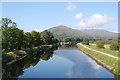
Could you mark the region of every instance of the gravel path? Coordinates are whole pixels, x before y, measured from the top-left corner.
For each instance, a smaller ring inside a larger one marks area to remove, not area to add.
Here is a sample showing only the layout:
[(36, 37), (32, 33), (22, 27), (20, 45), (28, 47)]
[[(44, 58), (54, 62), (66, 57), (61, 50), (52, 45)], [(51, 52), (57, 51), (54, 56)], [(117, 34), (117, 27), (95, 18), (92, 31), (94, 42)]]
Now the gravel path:
[(102, 54), (113, 58), (118, 59), (120, 60), (120, 58), (117, 57), (109, 54), (107, 53), (102, 52), (97, 50), (92, 49), (88, 47), (87, 47), (84, 45), (80, 43), (79, 42), (80, 45), (87, 49), (94, 51), (98, 53), (101, 53)]

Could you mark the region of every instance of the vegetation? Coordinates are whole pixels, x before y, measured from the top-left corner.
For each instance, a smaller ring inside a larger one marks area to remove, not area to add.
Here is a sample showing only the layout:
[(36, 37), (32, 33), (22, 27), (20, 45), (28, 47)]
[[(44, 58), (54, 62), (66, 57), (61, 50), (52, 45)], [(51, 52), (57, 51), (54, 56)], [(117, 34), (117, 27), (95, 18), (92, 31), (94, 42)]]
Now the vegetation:
[(83, 39), (83, 40), (82, 44), (89, 45), (89, 39)]
[(104, 43), (105, 45), (104, 41), (100, 40), (101, 41), (97, 41), (96, 44), (98, 48), (104, 48)]
[[(90, 32), (84, 33), (86, 32), (81, 32), (81, 31), (65, 27), (65, 26), (60, 27), (62, 26), (57, 27), (47, 30), (44, 31), (40, 33), (40, 32), (33, 31), (29, 32), (25, 32), (22, 30), (18, 28), (17, 29), (17, 24), (8, 18), (2, 18), (2, 26), (1, 24), (2, 32), (2, 53), (3, 59), (9, 58), (11, 59), (23, 56), (30, 53), (36, 53), (40, 51), (42, 52), (43, 48), (45, 50), (49, 50), (47, 49), (52, 47), (50, 46), (57, 44), (58, 42), (73, 43), (80, 43), (80, 42), (85, 45), (96, 50), (104, 52), (110, 54), (114, 56), (118, 56), (119, 47), (118, 42), (120, 40), (116, 39), (107, 39), (110, 38), (112, 38), (117, 34), (114, 34), (114, 36), (109, 36), (108, 38), (104, 38), (107, 36), (102, 36), (100, 35), (96, 37), (97, 34), (92, 36), (88, 34), (90, 34)], [(118, 62), (117, 60), (110, 57), (108, 57), (102, 54), (97, 54), (97, 52), (92, 51), (85, 48), (79, 45), (78, 46), (79, 48), (91, 54), (108, 65), (114, 68), (116, 70), (113, 73), (117, 74), (119, 72), (118, 69)], [(49, 54), (45, 54), (41, 56), (43, 60), (48, 60), (49, 56), (45, 56)], [(107, 31), (103, 32), (106, 33), (108, 35), (114, 33), (106, 32)], [(104, 39), (102, 38), (106, 39), (108, 40), (102, 40), (100, 39)], [(35, 63), (30, 63), (33, 65), (35, 65)], [(30, 65), (24, 65), (27, 67)], [(90, 45), (93, 44), (95, 45)], [(96, 31), (95, 33), (97, 33)], [(51, 33), (52, 32), (54, 33)], [(60, 39), (57, 39), (58, 38)]]
[[(112, 50), (109, 48), (99, 48), (95, 46), (92, 45), (94, 44), (91, 44), (87, 47), (89, 47), (96, 50), (107, 53), (114, 56), (118, 57), (118, 52), (120, 52), (116, 50)], [(87, 46), (87, 45), (86, 44), (86, 46)], [(104, 47), (105, 47), (105, 46), (104, 45)]]
[(102, 54), (98, 54), (98, 53), (91, 50), (89, 50), (85, 48), (78, 44), (77, 43), (78, 48), (79, 48), (88, 53), (93, 55), (94, 56), (98, 59), (105, 63), (105, 64), (111, 66), (109, 67), (113, 67), (114, 70), (113, 71), (114, 74), (118, 74), (119, 71), (120, 73), (118, 66), (118, 60), (104, 55)]
[(61, 25), (59, 26), (58, 26), (48, 29), (48, 31), (52, 32), (55, 37), (56, 38), (64, 40), (64, 39), (68, 37), (77, 38), (77, 37), (80, 38), (84, 38), (99, 39), (106, 39), (117, 38), (117, 34), (115, 33), (110, 32), (105, 30), (96, 29), (82, 30), (73, 29), (62, 25)]
[(28, 48), (34, 49), (32, 48), (37, 47), (39, 47), (43, 45), (47, 45), (54, 44), (58, 43), (59, 40), (55, 38), (54, 37), (52, 33), (47, 30), (44, 31), (40, 33), (40, 32), (33, 31), (31, 32), (26, 32), (26, 33), (22, 30), (18, 28), (17, 29), (17, 24), (10, 19), (8, 18), (2, 18), (2, 26), (1, 24), (2, 32), (2, 51), (4, 55), (2, 56), (9, 56), (14, 58), (21, 55), (25, 55), (27, 53), (24, 51), (22, 51)]
[(113, 50), (119, 50), (119, 46), (118, 43), (113, 43), (110, 45), (110, 49)]
[(74, 43), (82, 42), (84, 40), (81, 38), (73, 38), (67, 37), (69, 38), (65, 38), (63, 41), (65, 42)]

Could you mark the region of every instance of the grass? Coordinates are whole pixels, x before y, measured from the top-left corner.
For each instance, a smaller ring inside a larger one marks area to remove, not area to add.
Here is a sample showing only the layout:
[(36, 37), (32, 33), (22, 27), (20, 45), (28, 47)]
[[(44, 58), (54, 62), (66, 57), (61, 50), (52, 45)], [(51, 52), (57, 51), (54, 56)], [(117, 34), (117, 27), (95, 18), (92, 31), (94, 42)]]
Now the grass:
[[(90, 46), (86, 45), (86, 46), (99, 51), (107, 53), (114, 56), (118, 57), (119, 51), (111, 50), (110, 51), (109, 45), (104, 45), (105, 49), (96, 47), (96, 45), (94, 44), (90, 44)], [(93, 45), (94, 45), (94, 46), (93, 47)]]
[(107, 65), (114, 68), (114, 70), (115, 71), (111, 72), (117, 75), (119, 71), (120, 74), (120, 71), (118, 67), (118, 60), (104, 55), (102, 54), (100, 54), (91, 50), (89, 50), (85, 48), (78, 43), (77, 45), (78, 47), (79, 48), (84, 51), (92, 55), (103, 62)]

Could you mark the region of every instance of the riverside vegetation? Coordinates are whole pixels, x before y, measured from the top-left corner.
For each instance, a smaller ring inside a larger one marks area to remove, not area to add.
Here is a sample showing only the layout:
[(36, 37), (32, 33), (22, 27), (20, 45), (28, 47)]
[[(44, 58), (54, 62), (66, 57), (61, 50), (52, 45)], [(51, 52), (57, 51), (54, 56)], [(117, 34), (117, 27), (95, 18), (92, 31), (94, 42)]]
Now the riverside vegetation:
[(2, 18), (2, 24), (1, 28), (2, 32), (1, 38), (2, 36), (1, 46), (2, 44), (2, 55), (3, 63), (6, 62), (4, 63), (8, 62), (8, 64), (11, 64), (12, 59), (13, 61), (13, 62), (18, 60), (19, 59), (25, 59), (23, 58), (27, 56), (26, 55), (37, 53), (41, 54), (41, 56), (43, 51), (44, 53), (44, 50), (49, 50), (58, 45), (63, 44), (70, 44), (72, 43), (77, 44), (78, 48), (79, 48), (84, 51), (93, 56), (99, 60), (103, 62), (107, 65), (111, 67), (112, 67), (112, 73), (119, 76), (120, 75), (120, 71), (118, 67), (118, 60), (93, 51), (89, 50), (78, 44), (76, 43), (81, 43), (86, 46), (93, 49), (103, 52), (107, 53), (114, 56), (119, 57), (119, 49), (120, 45), (118, 43), (120, 39), (120, 38), (116, 39), (115, 38), (113, 39), (95, 39), (91, 37), (86, 38), (80, 37), (69, 37), (71, 36), (64, 38), (58, 38), (53, 36), (53, 33), (47, 30), (46, 30), (42, 32), (38, 32), (34, 31), (30, 32), (25, 32), (22, 30), (18, 28), (17, 29), (17, 24), (8, 18)]
[(2, 18), (2, 23), (1, 27), (2, 31), (2, 36), (1, 34), (2, 40), (1, 44), (2, 46), (2, 58), (4, 63), (4, 61), (6, 62), (10, 61), (14, 59), (25, 55), (30, 53), (37, 52), (42, 51), (40, 50), (46, 49), (51, 47), (59, 42), (58, 39), (54, 38), (53, 34), (50, 32), (46, 30), (40, 33), (40, 32), (33, 31), (31, 32), (25, 32), (22, 30), (18, 28), (17, 29), (17, 24), (10, 19), (8, 18)]

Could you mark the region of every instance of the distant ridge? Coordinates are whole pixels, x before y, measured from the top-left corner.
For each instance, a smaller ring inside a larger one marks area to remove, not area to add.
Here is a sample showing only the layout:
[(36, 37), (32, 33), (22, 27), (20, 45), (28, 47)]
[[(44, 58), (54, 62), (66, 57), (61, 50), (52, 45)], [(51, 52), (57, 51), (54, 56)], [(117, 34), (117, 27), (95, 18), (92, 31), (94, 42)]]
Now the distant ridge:
[(63, 39), (68, 37), (72, 37), (77, 38), (75, 37), (84, 38), (89, 38), (102, 39), (106, 39), (117, 38), (117, 34), (115, 33), (100, 29), (91, 29), (81, 30), (73, 29), (63, 25), (61, 25), (48, 29), (47, 30), (53, 33), (53, 34), (56, 38)]

